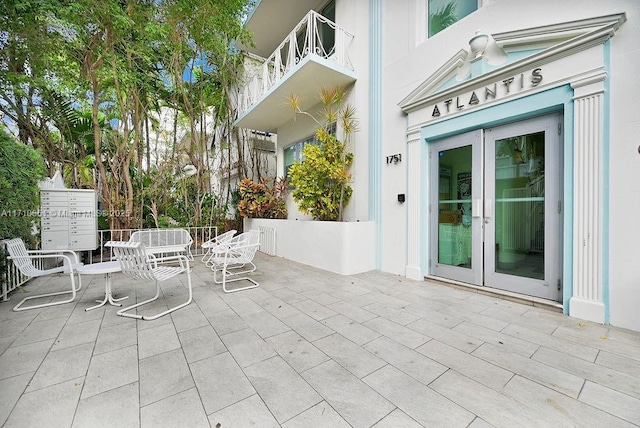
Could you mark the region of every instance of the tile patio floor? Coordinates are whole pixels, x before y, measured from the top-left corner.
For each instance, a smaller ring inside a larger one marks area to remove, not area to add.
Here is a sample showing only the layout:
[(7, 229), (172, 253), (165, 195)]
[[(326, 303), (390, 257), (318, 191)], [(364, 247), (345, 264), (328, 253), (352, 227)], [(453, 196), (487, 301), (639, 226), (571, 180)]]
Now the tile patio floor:
[[(157, 321), (137, 321), (116, 316), (114, 306), (85, 312), (104, 292), (102, 276), (84, 277), (82, 293), (73, 304), (16, 313), (10, 309), (22, 298), (44, 284), (48, 290), (65, 284), (63, 276), (32, 280), (24, 292), (14, 291), (12, 301), (0, 304), (0, 423), (7, 427), (357, 427), (419, 427), (553, 426), (604, 427), (640, 425), (640, 334), (573, 319), (548, 310), (434, 283), (413, 281), (380, 272), (344, 277), (282, 259), (258, 255), (256, 278), (262, 287), (225, 296), (198, 259), (193, 269), (194, 303)], [(166, 299), (178, 301), (187, 295), (183, 277), (162, 287)], [(135, 296), (134, 285), (119, 274), (114, 276), (113, 287), (116, 294)], [(152, 291), (153, 285), (136, 288), (143, 298)]]

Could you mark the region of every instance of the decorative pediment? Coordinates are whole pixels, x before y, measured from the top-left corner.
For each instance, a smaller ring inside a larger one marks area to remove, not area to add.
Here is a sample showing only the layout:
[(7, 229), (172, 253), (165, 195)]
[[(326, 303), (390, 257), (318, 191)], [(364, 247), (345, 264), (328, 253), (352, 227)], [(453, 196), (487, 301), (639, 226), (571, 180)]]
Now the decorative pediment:
[(498, 78), (515, 70), (520, 70), (568, 56), (602, 43), (609, 39), (626, 19), (626, 14), (616, 14), (526, 29), (488, 35), (477, 33), (470, 41), (470, 45), (459, 51), (398, 104), (405, 113), (409, 113), (429, 104), (433, 104), (436, 99), (448, 97), (451, 93), (482, 85), (484, 81)]

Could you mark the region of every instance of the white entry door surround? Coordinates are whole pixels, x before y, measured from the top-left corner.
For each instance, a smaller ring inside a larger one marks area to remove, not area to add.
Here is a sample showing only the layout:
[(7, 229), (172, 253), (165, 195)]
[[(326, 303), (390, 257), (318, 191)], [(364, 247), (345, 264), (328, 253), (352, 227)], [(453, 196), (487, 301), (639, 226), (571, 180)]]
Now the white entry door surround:
[(428, 156), (430, 144), (436, 140), (474, 130), (486, 128), (554, 112), (563, 113), (563, 215), (563, 243), (561, 251), (563, 263), (563, 292), (562, 301), (565, 313), (580, 318), (602, 323), (608, 323), (608, 278), (606, 266), (608, 234), (605, 175), (608, 146), (608, 119), (606, 86), (609, 78), (609, 40), (626, 18), (624, 13), (555, 25), (553, 31), (537, 28), (492, 35), (497, 45), (507, 53), (531, 49), (531, 54), (497, 68), (483, 66), (482, 55), (470, 61), (470, 77), (451, 85), (462, 68), (469, 65), (466, 52), (461, 51), (398, 104), (408, 116), (407, 136), (408, 216), (408, 251), (406, 276), (419, 280), (429, 273), (430, 241), (438, 238), (431, 236), (428, 225), (429, 179), (431, 175)]

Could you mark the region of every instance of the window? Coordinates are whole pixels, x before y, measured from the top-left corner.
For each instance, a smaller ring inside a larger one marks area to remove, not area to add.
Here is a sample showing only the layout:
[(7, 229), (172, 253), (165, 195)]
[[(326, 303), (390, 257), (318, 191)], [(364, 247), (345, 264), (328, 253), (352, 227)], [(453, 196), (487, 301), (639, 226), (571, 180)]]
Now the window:
[[(290, 168), (295, 162), (303, 160), (302, 149), (308, 144), (312, 144), (316, 145), (320, 144), (315, 135), (315, 134), (303, 140), (293, 144), (283, 149), (284, 161), (284, 175), (288, 178), (288, 173)], [(331, 135), (336, 135), (336, 125), (337, 124), (333, 123), (328, 130)]]
[(428, 0), (428, 24), (428, 37), (431, 37), (451, 25), (478, 9), (479, 0)]

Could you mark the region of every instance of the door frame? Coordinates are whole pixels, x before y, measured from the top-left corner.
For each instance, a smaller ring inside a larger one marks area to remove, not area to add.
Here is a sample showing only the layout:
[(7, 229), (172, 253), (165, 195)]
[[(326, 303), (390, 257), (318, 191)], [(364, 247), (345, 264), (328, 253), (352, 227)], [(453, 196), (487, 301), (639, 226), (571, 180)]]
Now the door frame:
[[(515, 135), (521, 135), (542, 130), (548, 131), (550, 136), (556, 135), (547, 145), (547, 134), (545, 134), (545, 168), (556, 168), (556, 183), (552, 186), (545, 186), (545, 200), (558, 200), (558, 210), (545, 209), (545, 244), (544, 250), (545, 266), (544, 285), (548, 287), (548, 294), (539, 297), (555, 301), (562, 301), (563, 255), (564, 240), (563, 221), (564, 203), (563, 199), (564, 137), (562, 133), (563, 113), (561, 111), (538, 116), (534, 116), (507, 123), (466, 132), (428, 142), (429, 163), (428, 186), (428, 227), (430, 239), (428, 246), (428, 274), (474, 285), (491, 288), (491, 281), (497, 279), (508, 284), (512, 280), (520, 277), (504, 274), (494, 274), (487, 278), (489, 260), (484, 253), (484, 245), (486, 238), (485, 218), (487, 211), (485, 196), (485, 148), (488, 143), (487, 134), (491, 131), (493, 140), (506, 137), (513, 133), (514, 127), (518, 127)], [(439, 173), (438, 152), (466, 146), (472, 145), (472, 168), (481, 168), (481, 173), (472, 173), (472, 265), (470, 269), (438, 263), (439, 228), (438, 215), (438, 180), (433, 178)], [(533, 295), (523, 292), (521, 281), (517, 281), (514, 287), (500, 287), (499, 289), (526, 295)], [(552, 195), (547, 195), (547, 187), (553, 187)], [(558, 133), (554, 132), (556, 122)], [(546, 227), (547, 223), (553, 227)]]

